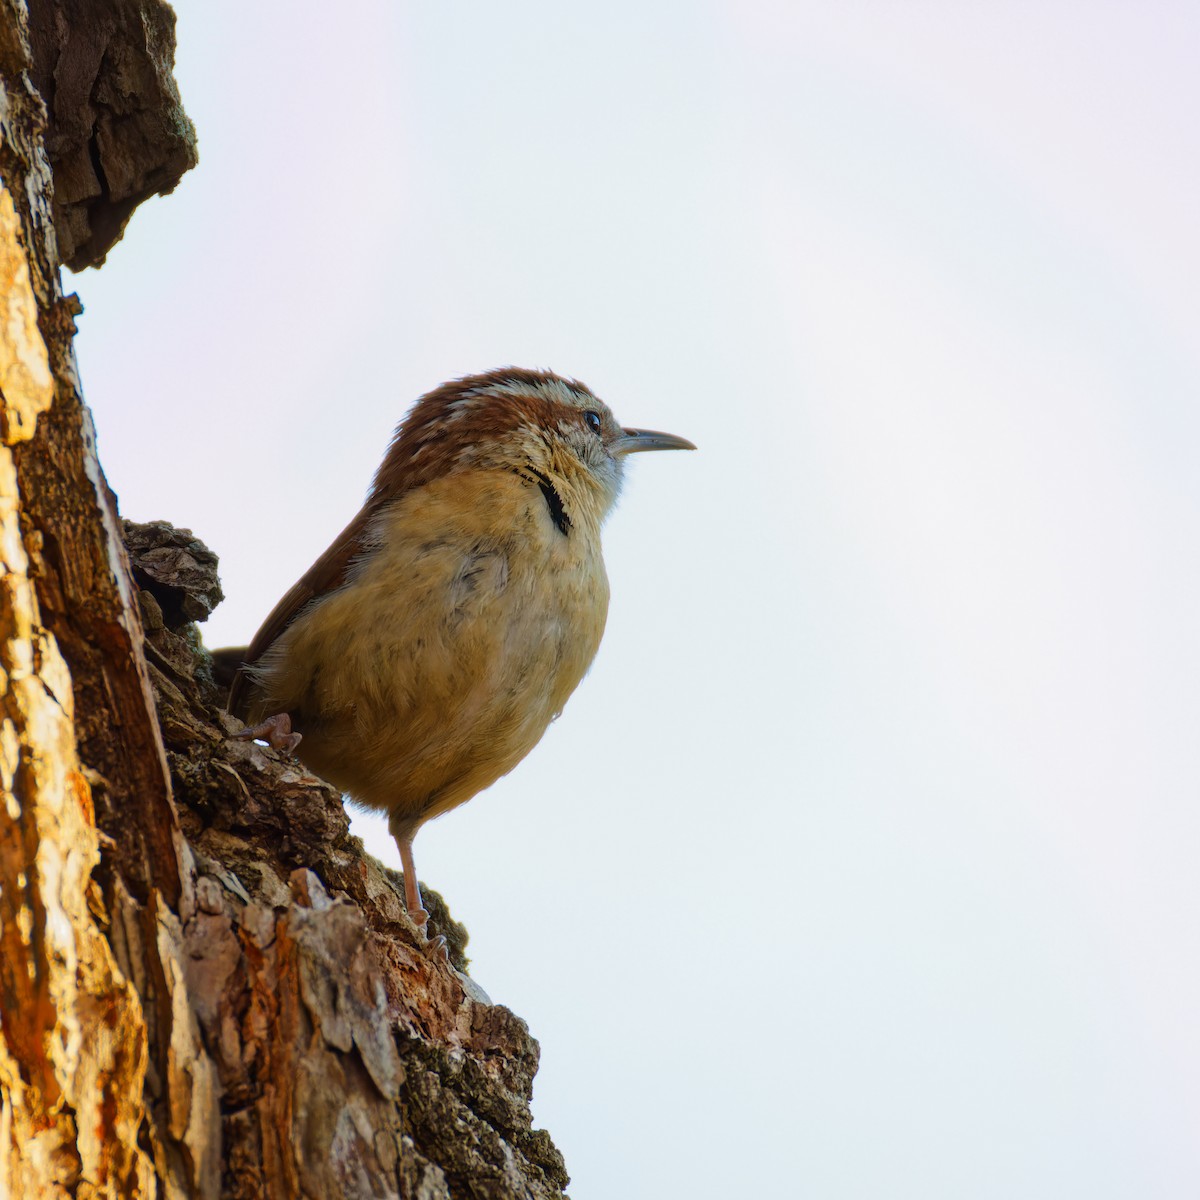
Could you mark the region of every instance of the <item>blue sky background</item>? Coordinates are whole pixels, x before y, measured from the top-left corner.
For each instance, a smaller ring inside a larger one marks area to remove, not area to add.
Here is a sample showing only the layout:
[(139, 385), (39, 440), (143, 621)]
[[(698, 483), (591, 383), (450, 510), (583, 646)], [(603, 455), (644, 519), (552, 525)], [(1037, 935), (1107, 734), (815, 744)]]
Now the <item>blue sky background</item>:
[[(587, 381), (625, 421), (688, 435), (700, 454), (640, 458), (605, 541), (614, 602), (598, 663), (540, 748), (506, 780), (419, 835), (417, 866), (471, 929), (475, 976), (543, 1042), (534, 1113), (566, 1154), (574, 1200), (793, 1195), (825, 1199), (1190, 1196), (1200, 1191), (1200, 918), (1198, 470), (1200, 438), (1200, 77), (1195, 68), (1200, 11), (1191, 5), (779, 3), (420, 4), (350, 0), (339, 6), (183, 0), (177, 79), (200, 136), (201, 163), (172, 196), (144, 207), (102, 271), (82, 274), (81, 364), (106, 469), (127, 516), (189, 525), (220, 554), (227, 599), (205, 631), (211, 645), (241, 642), (355, 511), (395, 423), (415, 397), (447, 378), (508, 363), (551, 368)], [(375, 853), (398, 862), (381, 820), (355, 822)]]

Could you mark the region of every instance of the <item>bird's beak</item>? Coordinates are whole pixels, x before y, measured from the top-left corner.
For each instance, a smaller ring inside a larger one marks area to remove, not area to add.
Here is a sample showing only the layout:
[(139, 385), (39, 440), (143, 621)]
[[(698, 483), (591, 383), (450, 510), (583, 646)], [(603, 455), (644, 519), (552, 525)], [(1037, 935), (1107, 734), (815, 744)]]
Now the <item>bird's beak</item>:
[(610, 453), (616, 457), (635, 452), (678, 449), (685, 450), (693, 450), (697, 447), (687, 439), (668, 433), (636, 428), (624, 428), (622, 437), (615, 439), (609, 446)]

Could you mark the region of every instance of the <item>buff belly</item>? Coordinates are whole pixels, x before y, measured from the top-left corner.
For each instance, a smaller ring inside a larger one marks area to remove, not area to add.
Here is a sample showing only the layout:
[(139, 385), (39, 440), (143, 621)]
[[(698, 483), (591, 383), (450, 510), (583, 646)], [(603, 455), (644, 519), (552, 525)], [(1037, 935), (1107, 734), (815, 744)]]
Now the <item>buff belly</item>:
[(427, 488), (385, 515), (387, 526), (377, 532), (382, 549), (368, 557), (347, 584), (304, 611), (264, 658), (257, 673), (256, 712), (288, 712), (303, 738), (297, 751), (302, 762), (361, 804), (391, 813), (393, 828), (411, 828), (462, 803), (512, 769), (534, 747), (587, 671), (598, 647), (607, 614), (608, 588), (596, 529), (579, 528), (566, 537), (547, 520), (539, 499), (510, 476), (485, 480), (488, 490), (469, 511), (477, 518), (466, 528), (452, 528), (438, 508), (452, 500), (461, 526), (462, 496), (444, 497)]

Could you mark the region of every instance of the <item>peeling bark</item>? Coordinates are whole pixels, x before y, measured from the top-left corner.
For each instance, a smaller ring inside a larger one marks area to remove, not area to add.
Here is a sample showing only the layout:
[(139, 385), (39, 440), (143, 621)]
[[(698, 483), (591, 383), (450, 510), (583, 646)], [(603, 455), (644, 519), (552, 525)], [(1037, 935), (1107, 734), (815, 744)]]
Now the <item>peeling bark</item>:
[[(141, 644), (141, 632), (114, 504), (95, 456), (90, 416), (82, 402), (72, 342), (76, 304), (61, 293), (51, 165), (46, 150), (46, 106), (30, 82), (32, 66), (25, 8), (13, 0), (0, 0), (0, 177), (2, 183), (5, 332), (0, 350), (4, 510), (3, 639), (5, 815), (0, 825), (0, 1159), (0, 1177), (11, 1196), (149, 1197), (165, 1190), (198, 1195), (193, 1179), (147, 1149), (160, 1129), (163, 1143), (173, 1139), (163, 1115), (168, 1096), (146, 1085), (165, 1076), (174, 1028), (155, 1040), (145, 1016), (156, 1002), (155, 978), (165, 978), (163, 964), (180, 953), (159, 939), (141, 944), (146, 957), (135, 964), (119, 961), (109, 922), (133, 924), (164, 904), (182, 909), (188, 900), (183, 852)], [(95, 805), (108, 814), (111, 833), (97, 830)]]
[(21, 527), (21, 490), (12, 448), (29, 440), (53, 402), (54, 388), (12, 197), (0, 188), (0, 280), (4, 319), (0, 326), (0, 554), (0, 780), (5, 803), (0, 836), (0, 1195), (35, 1198), (74, 1194), (85, 1182), (95, 1196), (138, 1197), (152, 1195), (152, 1166), (138, 1144), (148, 1046), (138, 997), (118, 969), (95, 912), (102, 906), (90, 876), (100, 857), (89, 788), (76, 752), (71, 679), (53, 634), (43, 624), (28, 548)]
[(402, 879), (365, 855), (336, 792), (290, 759), (227, 736), (233, 729), (195, 625), (221, 600), (215, 556), (188, 532), (160, 523), (122, 527), (99, 463), (73, 351), (75, 298), (62, 295), (59, 266), (99, 263), (141, 197), (170, 189), (195, 158), (194, 136), (172, 82), (173, 13), (155, 0), (0, 0), (0, 799), (0, 1197), (173, 1198), (451, 1198), (553, 1200), (568, 1183), (562, 1160), (546, 1133), (532, 1129), (529, 1104), (539, 1049), (521, 1020), (485, 996), (466, 974), (465, 936), (434, 892), (425, 893), (434, 924), (448, 939), (453, 966), (430, 958), (402, 903)]

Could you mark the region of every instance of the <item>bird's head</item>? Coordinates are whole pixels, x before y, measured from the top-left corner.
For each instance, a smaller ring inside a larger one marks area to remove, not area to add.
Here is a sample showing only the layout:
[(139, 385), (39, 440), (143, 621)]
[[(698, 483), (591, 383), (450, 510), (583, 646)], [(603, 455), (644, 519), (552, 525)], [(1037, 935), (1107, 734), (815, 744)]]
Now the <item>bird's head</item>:
[(505, 468), (552, 486), (576, 513), (590, 513), (598, 524), (612, 507), (620, 491), (625, 455), (640, 451), (696, 448), (689, 440), (670, 434), (619, 425), (608, 406), (582, 384), (551, 373), (514, 368), (505, 368), (445, 384), (420, 399), (399, 426), (373, 486), (372, 497), (391, 495), (458, 471)]

